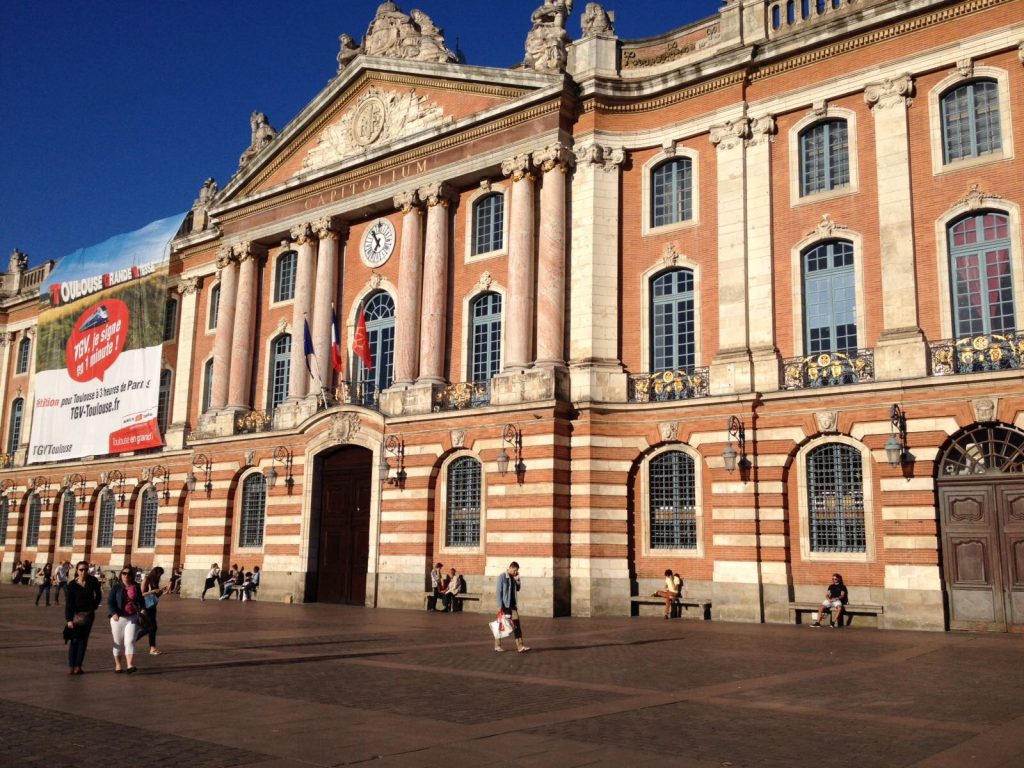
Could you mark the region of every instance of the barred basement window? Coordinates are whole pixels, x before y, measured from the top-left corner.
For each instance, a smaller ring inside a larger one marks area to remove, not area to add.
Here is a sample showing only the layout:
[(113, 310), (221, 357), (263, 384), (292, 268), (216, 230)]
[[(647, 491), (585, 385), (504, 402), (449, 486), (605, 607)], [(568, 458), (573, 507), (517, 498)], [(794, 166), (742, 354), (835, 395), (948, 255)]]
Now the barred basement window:
[(696, 486), (694, 461), (690, 456), (680, 451), (668, 451), (657, 456), (649, 462), (649, 487), (650, 549), (697, 549), (696, 513)]
[(255, 473), (248, 476), (243, 483), (242, 504), (239, 543), (241, 547), (257, 547), (263, 545), (266, 501), (266, 483), (264, 477), (261, 473)]
[(152, 548), (156, 546), (157, 521), (159, 506), (159, 498), (156, 490), (151, 485), (143, 492), (139, 526), (138, 543), (138, 548)]
[(115, 498), (113, 492), (108, 489), (101, 497), (97, 541), (97, 547), (102, 548), (112, 548), (116, 508)]
[(38, 546), (41, 515), (41, 501), (38, 494), (32, 494), (29, 499), (28, 506), (28, 516), (25, 546), (29, 548), (33, 548)]
[(479, 546), (481, 525), (481, 467), (479, 462), (471, 457), (463, 457), (456, 460), (449, 466), (447, 483), (446, 523), (445, 544), (450, 547), (472, 547)]
[(10, 506), (8, 498), (0, 498), (0, 546), (6, 543), (8, 525), (9, 511)]
[(74, 493), (70, 491), (66, 491), (63, 496), (62, 503), (62, 508), (61, 527), (59, 545), (62, 547), (72, 547), (74, 542), (74, 535), (76, 508), (76, 499)]
[(812, 552), (866, 552), (866, 544), (862, 456), (856, 448), (841, 443), (829, 443), (814, 449), (807, 454), (807, 480), (811, 538), (810, 545)]

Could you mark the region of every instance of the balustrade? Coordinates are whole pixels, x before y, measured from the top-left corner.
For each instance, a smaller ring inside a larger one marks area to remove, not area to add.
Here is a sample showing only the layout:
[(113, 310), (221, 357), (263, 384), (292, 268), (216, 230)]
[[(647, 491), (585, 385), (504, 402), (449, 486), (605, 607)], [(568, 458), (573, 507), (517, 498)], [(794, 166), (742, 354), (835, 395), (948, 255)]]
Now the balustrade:
[(490, 404), (490, 380), (480, 382), (464, 382), (451, 384), (439, 390), (435, 395), (433, 408), (434, 412), (459, 410), (482, 407)]
[(790, 390), (863, 383), (874, 381), (874, 350), (858, 350), (850, 353), (829, 352), (817, 353), (807, 356), (787, 359), (783, 361), (783, 389)]
[(707, 367), (700, 367), (687, 371), (681, 369), (647, 373), (629, 374), (627, 396), (629, 402), (640, 403), (669, 401), (705, 397), (709, 394), (709, 376)]
[(1013, 332), (1005, 334), (982, 334), (964, 338), (943, 340), (929, 344), (931, 371), (933, 376), (1018, 369), (1022, 368), (1022, 358), (1024, 358), (1024, 332)]

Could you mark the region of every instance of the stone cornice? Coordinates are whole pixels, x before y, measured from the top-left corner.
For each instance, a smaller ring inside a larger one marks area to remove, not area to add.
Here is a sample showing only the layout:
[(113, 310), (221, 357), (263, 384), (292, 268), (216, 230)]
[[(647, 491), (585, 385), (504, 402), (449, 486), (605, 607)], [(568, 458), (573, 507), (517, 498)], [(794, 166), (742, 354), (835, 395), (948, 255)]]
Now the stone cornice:
[(640, 113), (660, 109), (723, 89), (735, 86), (742, 83), (746, 77), (745, 71), (735, 71), (707, 81), (698, 83), (660, 96), (621, 103), (613, 103), (602, 101), (603, 98), (629, 98), (624, 95), (601, 94), (585, 99), (580, 106), (580, 113), (597, 112), (604, 114), (624, 114)]

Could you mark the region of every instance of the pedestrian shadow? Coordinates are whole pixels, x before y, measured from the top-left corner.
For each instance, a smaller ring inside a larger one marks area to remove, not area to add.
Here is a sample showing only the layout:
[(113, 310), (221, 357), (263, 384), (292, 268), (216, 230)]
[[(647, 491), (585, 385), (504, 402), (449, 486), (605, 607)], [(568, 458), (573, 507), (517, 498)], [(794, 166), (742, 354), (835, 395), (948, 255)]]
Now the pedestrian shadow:
[(549, 646), (545, 645), (541, 647), (532, 646), (530, 652), (534, 653), (563, 652), (612, 647), (632, 647), (677, 642), (685, 638), (663, 638), (643, 640), (591, 643), (574, 645), (556, 646)]
[(363, 653), (346, 653), (307, 655), (296, 657), (274, 658), (235, 659), (219, 661), (162, 666), (154, 668), (150, 667), (146, 668), (147, 675), (155, 675), (181, 672), (204, 671), (238, 668), (252, 668), (268, 666), (279, 666), (338, 660), (359, 659), (399, 655), (398, 651), (372, 651)]

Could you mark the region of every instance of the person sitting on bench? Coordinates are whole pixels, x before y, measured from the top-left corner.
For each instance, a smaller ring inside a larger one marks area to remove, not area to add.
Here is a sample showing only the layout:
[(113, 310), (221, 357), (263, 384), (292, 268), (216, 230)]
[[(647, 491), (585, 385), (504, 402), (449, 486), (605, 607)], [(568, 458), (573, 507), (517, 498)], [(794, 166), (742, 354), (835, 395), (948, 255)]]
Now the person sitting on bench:
[(669, 569), (665, 569), (665, 588), (655, 593), (654, 596), (665, 598), (665, 609), (664, 618), (669, 619), (672, 614), (673, 601), (682, 596), (683, 582), (680, 576)]
[(447, 587), (442, 595), (442, 599), (445, 612), (453, 612), (461, 608), (460, 602), (457, 598), (463, 590), (463, 580), (461, 576), (454, 567), (450, 569), (448, 578)]
[(832, 575), (832, 583), (826, 588), (826, 598), (822, 603), (821, 610), (817, 621), (812, 622), (811, 627), (821, 627), (821, 619), (827, 612), (830, 618), (830, 625), (834, 628), (843, 626), (843, 619), (844, 607), (848, 601), (847, 589), (840, 574), (836, 573)]

